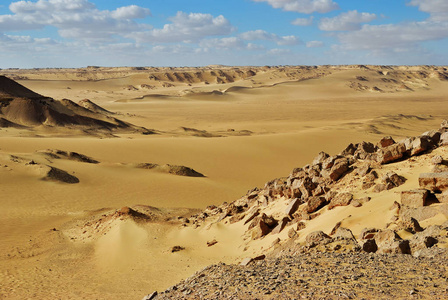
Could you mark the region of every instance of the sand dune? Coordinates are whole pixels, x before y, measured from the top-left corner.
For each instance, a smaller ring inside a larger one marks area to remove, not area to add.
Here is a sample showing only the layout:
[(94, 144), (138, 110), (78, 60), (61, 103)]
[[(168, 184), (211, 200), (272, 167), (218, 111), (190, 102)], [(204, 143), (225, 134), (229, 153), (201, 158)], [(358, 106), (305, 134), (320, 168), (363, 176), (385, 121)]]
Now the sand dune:
[[(210, 264), (220, 262), (232, 263), (278, 247), (273, 244), (278, 237), (286, 242), (289, 228), (255, 241), (245, 233), (250, 222), (230, 222), (231, 216), (199, 226), (215, 211), (240, 198), (255, 187), (262, 188), (267, 181), (289, 175), (292, 169), (309, 164), (321, 150), (335, 156), (350, 143), (371, 142), (376, 144), (383, 136), (391, 135), (396, 141), (435, 128), (448, 116), (446, 67), (327, 66), (313, 67), (208, 67), (199, 68), (113, 68), (93, 67), (78, 69), (0, 70), (1, 74), (18, 81), (21, 85), (0, 76), (0, 179), (2, 183), (0, 211), (0, 294), (6, 298), (108, 298), (137, 299), (154, 290), (161, 291)], [(416, 173), (428, 171), (431, 157), (437, 154), (446, 157), (445, 148), (439, 148), (436, 152), (407, 161), (383, 166), (379, 175), (393, 169), (408, 180), (400, 187), (380, 193), (359, 189), (359, 182), (347, 179), (338, 187), (340, 192), (351, 189), (356, 199), (372, 197), (360, 207), (350, 206), (320, 209), (323, 215), (306, 221), (306, 227), (298, 232), (300, 241), (317, 228), (329, 234), (336, 224), (351, 228), (356, 235), (366, 226), (385, 228), (397, 211), (388, 210), (399, 197), (396, 192), (416, 187)], [(51, 170), (62, 170), (80, 181), (75, 184), (41, 180)], [(203, 178), (172, 175), (168, 165), (189, 167), (207, 176)], [(431, 217), (421, 221), (423, 227), (445, 220), (444, 214), (433, 212)], [(271, 202), (264, 213), (286, 210), (286, 201)], [(163, 172), (135, 168), (144, 161), (159, 166)], [(154, 135), (143, 135), (143, 128), (153, 128)], [(184, 250), (171, 252), (176, 245)]]

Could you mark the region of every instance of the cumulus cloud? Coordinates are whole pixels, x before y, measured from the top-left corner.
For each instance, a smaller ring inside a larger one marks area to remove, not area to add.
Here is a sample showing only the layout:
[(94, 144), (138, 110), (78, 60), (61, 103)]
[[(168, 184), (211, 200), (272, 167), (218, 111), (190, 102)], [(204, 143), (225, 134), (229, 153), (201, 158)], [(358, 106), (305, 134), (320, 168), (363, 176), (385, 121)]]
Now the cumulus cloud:
[(272, 41), (278, 44), (279, 45), (297, 45), (301, 43), (300, 39), (297, 37), (292, 35), (288, 36), (279, 36), (275, 34), (269, 33), (263, 30), (253, 30), (255, 31), (250, 31), (242, 33), (238, 36), (243, 40), (250, 41), (264, 40), (268, 41)]
[(309, 48), (314, 48), (323, 47), (324, 45), (325, 44), (321, 41), (310, 41), (306, 43), (306, 47)]
[(285, 11), (290, 11), (302, 13), (309, 14), (316, 12), (321, 13), (327, 13), (334, 10), (338, 9), (339, 7), (337, 3), (331, 0), (251, 0), (257, 2), (266, 2), (273, 7), (282, 9)]
[(298, 18), (292, 21), (291, 23), (292, 25), (301, 26), (308, 26), (312, 25), (314, 17), (312, 16), (308, 18)]
[(188, 14), (183, 12), (178, 12), (174, 17), (168, 18), (172, 23), (164, 25), (163, 28), (150, 30), (145, 32), (139, 32), (131, 34), (129, 36), (141, 42), (155, 42), (164, 43), (185, 42), (189, 43), (198, 41), (206, 37), (213, 36), (228, 35), (235, 30), (224, 16), (213, 17), (211, 14), (193, 13)]
[(149, 27), (137, 23), (133, 19), (145, 18), (151, 14), (149, 9), (133, 5), (124, 7), (120, 7), (113, 11), (105, 10), (98, 10), (93, 3), (86, 0), (40, 0), (36, 2), (26, 1), (20, 1), (11, 3), (9, 9), (14, 14), (0, 15), (0, 32), (15, 31), (38, 29), (48, 26), (52, 26), (57, 28), (59, 33), (62, 37), (79, 39), (83, 40), (92, 39), (110, 39), (115, 35), (123, 35), (129, 32), (142, 30)]
[(363, 23), (367, 23), (372, 21), (378, 17), (374, 14), (368, 13), (360, 13), (355, 10), (351, 11), (345, 12), (337, 16), (332, 18), (322, 18), (318, 26), (320, 30), (327, 31), (350, 31), (357, 30), (361, 29)]
[(338, 37), (342, 48), (348, 50), (381, 50), (404, 51), (417, 47), (420, 42), (431, 41), (444, 39), (448, 37), (448, 23), (427, 21), (422, 22), (415, 22), (403, 24), (371, 25), (364, 25), (361, 30), (343, 33), (339, 33)]
[(433, 21), (448, 21), (448, 1), (444, 0), (411, 0), (409, 4), (409, 5), (414, 6), (418, 6), (420, 11), (426, 12), (430, 14), (430, 19)]
[(207, 39), (203, 40), (198, 44), (202, 47), (205, 48), (226, 49), (239, 49), (247, 47), (243, 40), (239, 38), (235, 37), (224, 37), (226, 38), (221, 38)]

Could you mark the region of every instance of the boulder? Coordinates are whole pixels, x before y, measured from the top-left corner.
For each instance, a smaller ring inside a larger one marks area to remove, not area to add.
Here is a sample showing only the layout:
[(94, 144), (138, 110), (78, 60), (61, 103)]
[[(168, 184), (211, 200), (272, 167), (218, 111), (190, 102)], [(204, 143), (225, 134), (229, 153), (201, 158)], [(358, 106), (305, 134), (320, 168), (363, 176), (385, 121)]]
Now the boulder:
[(351, 143), (351, 144), (348, 145), (341, 153), (342, 156), (354, 155), (354, 154), (357, 149), (357, 145), (355, 145)]
[(324, 245), (330, 243), (332, 240), (330, 236), (321, 231), (314, 231), (307, 235), (306, 240), (306, 246), (312, 248), (310, 247), (314, 247), (318, 245)]
[(339, 193), (341, 194), (337, 194), (330, 202), (328, 209), (333, 209), (334, 207), (341, 206), (346, 206), (350, 204), (350, 203), (353, 199), (353, 195), (350, 193)]
[(316, 183), (314, 183), (310, 177), (306, 177), (300, 180), (299, 180), (298, 184), (297, 184), (300, 191), (303, 199), (305, 199), (311, 196), (312, 196), (312, 191), (317, 187)]
[(430, 130), (422, 134), (422, 138), (423, 137), (429, 138), (428, 139), (432, 147), (437, 145), (439, 143), (441, 134), (439, 131), (434, 130)]
[(425, 206), (426, 200), (429, 195), (429, 191), (425, 189), (419, 189), (415, 190), (405, 191), (401, 192), (401, 201), (402, 205), (404, 205), (415, 208)]
[(385, 164), (396, 161), (402, 158), (405, 152), (406, 152), (406, 148), (404, 144), (400, 143), (398, 143), (378, 150), (377, 161), (382, 164)]
[(286, 215), (291, 216), (297, 209), (302, 202), (302, 200), (298, 198), (294, 198), (296, 199), (292, 199), (286, 209), (285, 212)]
[(413, 142), (412, 144), (411, 155), (412, 156), (419, 154), (426, 151), (431, 148), (431, 145), (427, 138), (423, 137), (417, 137)]
[(356, 239), (353, 234), (351, 230), (347, 228), (341, 227), (339, 227), (336, 231), (334, 238), (351, 239), (356, 240)]
[(422, 228), (417, 220), (411, 217), (407, 217), (409, 218), (405, 218), (399, 222), (398, 227), (399, 230), (404, 230), (414, 234), (418, 232), (424, 231), (423, 230), (423, 228)]
[(444, 172), (440, 173), (421, 173), (419, 177), (419, 182), (420, 188), (429, 190), (435, 192), (442, 192), (448, 189), (448, 172)]
[(377, 233), (376, 233), (374, 238), (377, 245), (378, 249), (377, 253), (382, 254), (409, 254), (411, 253), (409, 244), (409, 240), (404, 240), (399, 236), (392, 230), (387, 229), (385, 230), (381, 230)]
[(358, 144), (357, 148), (354, 154), (355, 157), (359, 159), (371, 159), (375, 157), (375, 152), (377, 151), (377, 147), (373, 144), (368, 142), (361, 142), (363, 143)]
[(448, 145), (448, 132), (445, 132), (441, 134), (439, 144), (442, 146)]
[(318, 196), (320, 197), (311, 197), (308, 199), (306, 208), (305, 208), (307, 213), (313, 213), (315, 212), (325, 205), (327, 202), (325, 198), (326, 197), (322, 197)]
[(413, 142), (415, 139), (415, 137), (409, 137), (400, 142), (401, 143), (405, 145), (406, 150), (410, 155), (411, 149), (412, 151), (412, 146)]
[(367, 175), (370, 171), (371, 169), (370, 164), (365, 164), (363, 165), (358, 167), (356, 171), (359, 176), (363, 177)]
[(340, 158), (335, 161), (334, 164), (329, 171), (325, 172), (325, 177), (331, 179), (332, 181), (336, 181), (344, 174), (349, 170), (349, 163), (347, 159), (345, 158)]
[(290, 220), (288, 217), (284, 217), (283, 219), (279, 221), (277, 226), (273, 229), (271, 233), (273, 234), (277, 234), (281, 232), (285, 227)]
[(312, 163), (314, 165), (322, 164), (324, 160), (328, 158), (329, 156), (330, 155), (324, 152), (320, 152), (314, 159)]
[(362, 246), (363, 251), (367, 252), (368, 253), (374, 253), (378, 250), (378, 246), (376, 244), (375, 239), (369, 239), (365, 241)]
[(379, 141), (378, 146), (378, 147), (383, 148), (387, 147), (391, 145), (395, 144), (395, 142), (391, 136), (386, 136), (388, 137), (384, 137)]

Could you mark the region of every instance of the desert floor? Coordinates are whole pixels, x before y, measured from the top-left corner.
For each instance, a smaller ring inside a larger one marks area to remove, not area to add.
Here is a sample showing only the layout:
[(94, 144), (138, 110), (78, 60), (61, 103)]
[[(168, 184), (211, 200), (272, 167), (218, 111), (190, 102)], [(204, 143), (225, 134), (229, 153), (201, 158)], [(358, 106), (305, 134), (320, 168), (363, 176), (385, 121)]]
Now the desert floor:
[[(106, 109), (118, 113), (118, 118), (136, 125), (156, 130), (159, 134), (149, 135), (123, 134), (102, 138), (64, 132), (55, 134), (41, 128), (29, 131), (5, 128), (0, 129), (0, 299), (20, 299), (34, 297), (40, 299), (137, 299), (154, 290), (162, 290), (212, 263), (233, 262), (241, 257), (243, 250), (231, 246), (239, 238), (237, 229), (214, 227), (208, 231), (179, 228), (179, 224), (170, 221), (208, 206), (236, 200), (253, 187), (262, 186), (267, 180), (288, 175), (293, 168), (307, 164), (321, 151), (336, 155), (349, 144), (364, 141), (377, 142), (382, 136), (391, 135), (397, 140), (435, 128), (448, 116), (448, 82), (437, 78), (413, 78), (406, 88), (401, 87), (401, 73), (394, 77), (395, 81), (377, 91), (373, 89), (354, 89), (352, 83), (362, 75), (371, 84), (384, 85), (383, 74), (361, 68), (341, 68), (328, 71), (326, 75), (304, 80), (292, 80), (260, 74), (252, 80), (245, 79), (232, 83), (191, 84), (177, 83), (172, 87), (147, 90), (128, 88), (141, 85), (147, 77), (143, 71), (134, 75), (124, 72), (121, 77), (96, 80), (75, 80), (64, 75), (64, 71), (17, 80), (23, 85), (40, 94), (58, 99), (66, 98), (76, 101), (87, 98)], [(66, 160), (54, 161), (55, 165), (76, 175), (81, 182), (73, 185), (42, 181), (25, 167), (16, 166), (10, 160), (10, 155), (37, 161), (44, 160), (37, 150), (56, 149), (78, 152), (98, 160), (99, 164), (87, 164)], [(161, 217), (146, 225), (120, 219), (104, 220), (101, 230), (81, 229), (86, 220), (103, 212), (133, 205), (156, 206)], [(133, 168), (134, 163), (150, 163), (184, 165), (204, 174), (205, 178), (185, 177)], [(221, 240), (216, 247), (207, 247), (206, 242), (217, 237)], [(186, 250), (172, 254), (171, 247), (181, 244)]]

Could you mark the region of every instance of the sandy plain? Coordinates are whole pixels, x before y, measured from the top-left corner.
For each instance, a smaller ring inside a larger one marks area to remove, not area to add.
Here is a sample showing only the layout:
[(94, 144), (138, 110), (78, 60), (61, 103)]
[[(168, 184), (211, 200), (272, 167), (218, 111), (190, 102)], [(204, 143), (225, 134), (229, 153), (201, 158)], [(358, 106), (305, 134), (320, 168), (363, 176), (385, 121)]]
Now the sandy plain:
[[(38, 298), (43, 299), (137, 299), (154, 290), (162, 290), (212, 263), (239, 261), (243, 254), (241, 229), (236, 226), (212, 226), (207, 230), (181, 229), (177, 217), (188, 216), (210, 205), (217, 205), (237, 199), (253, 187), (262, 186), (266, 181), (289, 174), (292, 169), (307, 164), (321, 151), (335, 155), (348, 144), (363, 141), (377, 142), (382, 136), (391, 135), (397, 140), (435, 128), (448, 116), (446, 68), (440, 67), (323, 66), (319, 67), (235, 67), (214, 66), (205, 68), (107, 68), (20, 70), (0, 70), (0, 75), (5, 75), (37, 93), (59, 100), (65, 98), (78, 101), (86, 98), (112, 112), (121, 120), (157, 131), (151, 135), (122, 133), (106, 136), (87, 135), (75, 130), (49, 129), (42, 126), (26, 130), (10, 128), (0, 128), (0, 299)], [(65, 184), (43, 181), (25, 165), (12, 163), (10, 155), (41, 163), (47, 159), (38, 152), (46, 149), (58, 149), (81, 153), (97, 160), (100, 164), (88, 164), (64, 159), (52, 160), (52, 166), (71, 172), (81, 180), (78, 184)], [(119, 217), (101, 220), (99, 228), (88, 227), (89, 220), (98, 220), (104, 212), (136, 205), (150, 206), (155, 218), (151, 222), (141, 223)], [(180, 176), (134, 168), (139, 163), (175, 164), (189, 167), (207, 176), (201, 178)], [(187, 250), (173, 253), (170, 248), (180, 244)], [(219, 239), (217, 246), (207, 248), (207, 241)]]

